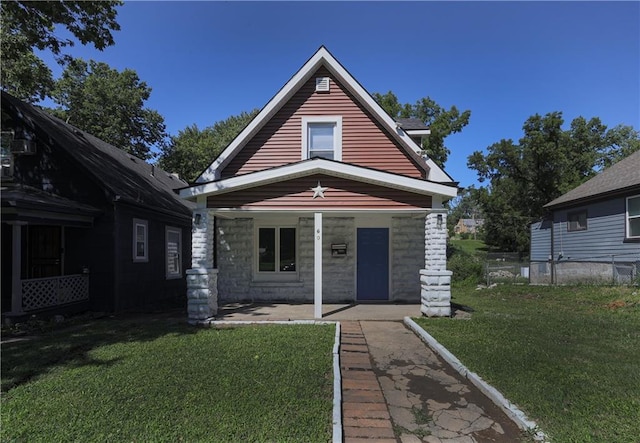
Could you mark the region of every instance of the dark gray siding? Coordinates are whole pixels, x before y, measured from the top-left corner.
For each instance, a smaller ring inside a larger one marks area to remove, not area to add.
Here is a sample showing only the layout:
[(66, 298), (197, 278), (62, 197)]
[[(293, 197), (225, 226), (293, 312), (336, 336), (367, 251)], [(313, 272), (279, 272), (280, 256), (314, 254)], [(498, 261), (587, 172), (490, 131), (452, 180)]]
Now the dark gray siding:
[[(115, 311), (135, 309), (158, 308), (167, 303), (172, 303), (176, 300), (184, 298), (186, 294), (186, 271), (191, 265), (190, 255), (191, 241), (191, 219), (166, 215), (124, 204), (119, 204), (116, 209), (115, 229), (118, 240), (115, 244), (116, 268)], [(166, 226), (181, 229), (182, 233), (182, 278), (172, 279), (166, 279)], [(134, 218), (147, 221), (148, 227), (148, 262), (133, 262), (133, 222)]]
[[(562, 254), (562, 260), (579, 261), (610, 261), (613, 254), (616, 262), (632, 262), (640, 259), (640, 243), (625, 243), (625, 219), (626, 203), (625, 198), (620, 197), (592, 203), (587, 205), (554, 211), (553, 217), (554, 221), (554, 255)], [(583, 231), (567, 232), (567, 214), (578, 211), (587, 209), (587, 229)]]

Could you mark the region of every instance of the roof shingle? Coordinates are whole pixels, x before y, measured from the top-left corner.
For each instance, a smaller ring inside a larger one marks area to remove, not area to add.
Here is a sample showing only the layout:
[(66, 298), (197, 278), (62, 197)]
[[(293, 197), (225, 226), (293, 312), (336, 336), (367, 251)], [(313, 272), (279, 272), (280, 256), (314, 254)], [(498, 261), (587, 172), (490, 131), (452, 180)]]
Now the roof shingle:
[(174, 190), (188, 185), (188, 183), (102, 140), (63, 121), (32, 105), (25, 103), (2, 90), (2, 105), (30, 125), (47, 143), (47, 138), (59, 148), (75, 159), (84, 170), (92, 176), (118, 200), (160, 211), (190, 216), (192, 203), (181, 200)]
[(640, 151), (637, 151), (604, 170), (597, 175), (586, 182), (552, 201), (546, 204), (544, 208), (553, 208), (587, 200), (596, 199), (605, 195), (636, 187), (640, 187)]

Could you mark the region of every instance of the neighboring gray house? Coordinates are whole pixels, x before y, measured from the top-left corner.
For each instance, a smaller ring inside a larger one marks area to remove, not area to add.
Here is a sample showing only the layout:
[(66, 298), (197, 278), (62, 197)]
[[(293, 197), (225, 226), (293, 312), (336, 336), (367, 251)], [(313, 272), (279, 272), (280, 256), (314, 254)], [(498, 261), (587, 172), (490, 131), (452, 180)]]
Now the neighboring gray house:
[(630, 282), (638, 278), (640, 270), (640, 150), (610, 167), (583, 184), (545, 205), (549, 213), (547, 220), (531, 224), (531, 260), (530, 275), (531, 283), (613, 282), (620, 283)]

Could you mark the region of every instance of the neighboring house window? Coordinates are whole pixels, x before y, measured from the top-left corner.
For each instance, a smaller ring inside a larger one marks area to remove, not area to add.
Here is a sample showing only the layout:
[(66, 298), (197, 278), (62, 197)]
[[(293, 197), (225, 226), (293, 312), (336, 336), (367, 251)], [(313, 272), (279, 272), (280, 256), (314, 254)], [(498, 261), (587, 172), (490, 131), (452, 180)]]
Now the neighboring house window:
[(567, 231), (569, 232), (578, 231), (582, 231), (587, 230), (587, 212), (585, 209), (584, 211), (574, 212), (568, 214), (567, 223)]
[(315, 157), (320, 157), (328, 159), (342, 161), (342, 116), (323, 116), (321, 117), (302, 117), (302, 160)]
[(1, 179), (4, 180), (6, 179), (9, 180), (13, 178), (14, 162), (13, 155), (11, 151), (11, 143), (13, 139), (13, 131), (2, 131), (1, 136), (0, 148), (1, 150)]
[(145, 220), (137, 219), (133, 219), (133, 262), (148, 262), (148, 222)]
[(181, 278), (182, 276), (182, 265), (181, 260), (182, 240), (181, 242), (182, 231), (178, 228), (166, 227), (166, 279)]
[(258, 235), (257, 268), (259, 273), (270, 273), (286, 275), (290, 275), (297, 272), (296, 247), (296, 227), (258, 227)]
[(626, 211), (627, 227), (626, 231), (627, 233), (627, 238), (640, 239), (640, 195), (636, 196), (626, 198), (627, 209)]

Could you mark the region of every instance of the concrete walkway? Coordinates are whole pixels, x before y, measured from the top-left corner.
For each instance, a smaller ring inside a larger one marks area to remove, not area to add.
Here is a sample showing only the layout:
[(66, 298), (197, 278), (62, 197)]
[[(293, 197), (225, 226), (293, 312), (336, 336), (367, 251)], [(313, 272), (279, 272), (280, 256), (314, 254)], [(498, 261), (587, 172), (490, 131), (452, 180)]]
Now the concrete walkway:
[[(314, 305), (310, 303), (248, 303), (227, 303), (220, 306), (215, 320), (244, 321), (314, 320)], [(322, 320), (333, 321), (356, 320), (396, 320), (401, 321), (405, 316), (414, 317), (421, 317), (420, 304), (393, 304), (389, 303), (351, 304), (345, 303), (343, 304), (323, 304), (322, 311)]]
[(521, 441), (522, 435), (519, 429), (499, 408), (437, 356), (411, 331), (406, 328), (402, 322), (390, 321), (343, 321), (341, 339), (341, 372), (343, 379), (343, 426), (345, 443), (360, 443), (366, 441), (381, 443), (399, 442), (406, 443), (471, 443), (493, 442), (508, 443)]

